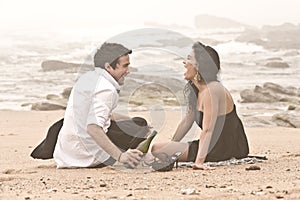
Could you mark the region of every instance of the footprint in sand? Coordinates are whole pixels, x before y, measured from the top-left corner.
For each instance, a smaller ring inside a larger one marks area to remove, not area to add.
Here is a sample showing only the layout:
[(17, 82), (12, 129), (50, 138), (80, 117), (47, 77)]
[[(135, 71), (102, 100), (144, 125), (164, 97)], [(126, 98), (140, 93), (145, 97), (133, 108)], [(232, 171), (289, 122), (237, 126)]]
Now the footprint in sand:
[(11, 169), (6, 169), (2, 171), (2, 174), (30, 174), (37, 173), (37, 171), (28, 171), (24, 170), (26, 171), (19, 169), (21, 170)]
[(56, 164), (51, 164), (47, 165), (40, 165), (36, 167), (40, 169), (45, 169), (56, 168)]
[(10, 169), (6, 169), (2, 171), (2, 174), (14, 174), (19, 173), (22, 171), (20, 170)]
[(281, 157), (300, 157), (300, 154), (298, 153), (293, 153), (288, 155), (284, 155)]
[(9, 181), (14, 180), (12, 179), (16, 179), (13, 177), (0, 177), (0, 182)]
[(0, 134), (0, 136), (16, 136), (18, 134), (10, 133), (9, 134), (5, 135), (7, 134)]

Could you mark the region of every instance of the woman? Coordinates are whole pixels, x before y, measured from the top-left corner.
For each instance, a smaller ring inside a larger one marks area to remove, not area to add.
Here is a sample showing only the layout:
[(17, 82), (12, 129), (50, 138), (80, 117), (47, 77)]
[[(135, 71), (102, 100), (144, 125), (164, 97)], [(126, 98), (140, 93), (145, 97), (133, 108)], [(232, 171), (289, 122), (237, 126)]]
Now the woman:
[[(171, 142), (167, 143), (160, 143), (154, 144), (151, 151), (154, 156), (159, 157), (164, 153), (171, 155), (179, 151), (184, 153), (178, 160), (184, 162), (193, 162), (192, 169), (215, 169), (202, 164), (206, 161), (220, 161), (229, 159), (233, 157), (238, 158), (242, 158), (247, 156), (249, 152), (248, 144), (242, 123), (237, 114), (233, 100), (228, 90), (218, 81), (217, 77), (220, 67), (220, 63), (218, 54), (212, 47), (204, 45), (197, 41), (193, 46), (191, 51), (187, 58), (183, 63), (187, 71), (184, 73), (185, 79), (189, 81), (185, 87), (185, 95), (188, 101), (188, 110), (186, 115), (178, 126)], [(194, 120), (202, 130), (199, 139), (188, 143), (179, 142), (186, 134), (190, 129)]]

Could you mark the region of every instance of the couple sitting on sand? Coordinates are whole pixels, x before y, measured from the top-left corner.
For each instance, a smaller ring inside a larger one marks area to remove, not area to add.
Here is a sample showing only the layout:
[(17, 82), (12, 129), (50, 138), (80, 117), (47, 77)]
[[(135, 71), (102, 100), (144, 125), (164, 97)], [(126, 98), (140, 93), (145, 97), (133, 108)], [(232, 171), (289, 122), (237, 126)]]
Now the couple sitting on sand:
[[(124, 84), (124, 78), (129, 72), (130, 59), (129, 55), (133, 52), (120, 44), (114, 43), (104, 43), (97, 51), (94, 57), (95, 70), (88, 72), (81, 76), (74, 86), (71, 93), (64, 118), (50, 128), (46, 139), (32, 153), (33, 158), (54, 158), (58, 168), (102, 167), (113, 164), (117, 161), (133, 168), (142, 160), (143, 153), (135, 148), (149, 135), (150, 130), (146, 120), (140, 117), (130, 118), (113, 112), (117, 105), (119, 96), (120, 86)], [(237, 114), (233, 100), (227, 89), (218, 81), (217, 76), (220, 69), (220, 63), (218, 53), (211, 47), (197, 42), (193, 44), (191, 52), (184, 61), (183, 65), (186, 69), (184, 75), (187, 82), (184, 92), (188, 100), (188, 110), (185, 116), (179, 124), (170, 142), (153, 144), (152, 149), (148, 151), (148, 155), (161, 159), (166, 155), (170, 157), (171, 165), (174, 160), (185, 162), (193, 162), (192, 169), (214, 169), (203, 164), (207, 161), (220, 161), (232, 158), (242, 158), (247, 156), (249, 151), (247, 140), (242, 123)], [(200, 137), (196, 140), (186, 143), (180, 141), (187, 133), (195, 121), (202, 130)], [(49, 152), (46, 156), (41, 155), (45, 149)]]

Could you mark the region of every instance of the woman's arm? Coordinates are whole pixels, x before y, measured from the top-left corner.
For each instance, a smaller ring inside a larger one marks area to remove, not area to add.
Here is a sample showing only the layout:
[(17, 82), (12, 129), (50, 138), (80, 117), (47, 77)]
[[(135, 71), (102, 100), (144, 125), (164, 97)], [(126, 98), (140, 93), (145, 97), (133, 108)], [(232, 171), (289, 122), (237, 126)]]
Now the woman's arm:
[(204, 162), (208, 153), (208, 149), (210, 144), (215, 125), (218, 115), (219, 106), (218, 97), (213, 91), (209, 90), (208, 90), (203, 100), (203, 114), (202, 131), (200, 135), (199, 146), (196, 159), (194, 164), (193, 167), (195, 169), (214, 169), (209, 167), (203, 165)]
[(186, 115), (179, 124), (172, 138), (172, 141), (180, 141), (186, 134), (190, 129), (194, 121), (195, 117), (195, 110), (193, 110), (189, 109)]

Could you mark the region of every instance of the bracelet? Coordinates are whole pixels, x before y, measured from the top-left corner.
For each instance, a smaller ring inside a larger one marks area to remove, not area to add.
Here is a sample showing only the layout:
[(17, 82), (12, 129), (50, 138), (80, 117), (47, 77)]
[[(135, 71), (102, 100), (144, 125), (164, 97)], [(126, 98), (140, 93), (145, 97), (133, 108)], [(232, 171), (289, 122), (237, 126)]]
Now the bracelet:
[(120, 158), (122, 154), (122, 152), (121, 152), (118, 157), (117, 161), (120, 162)]

